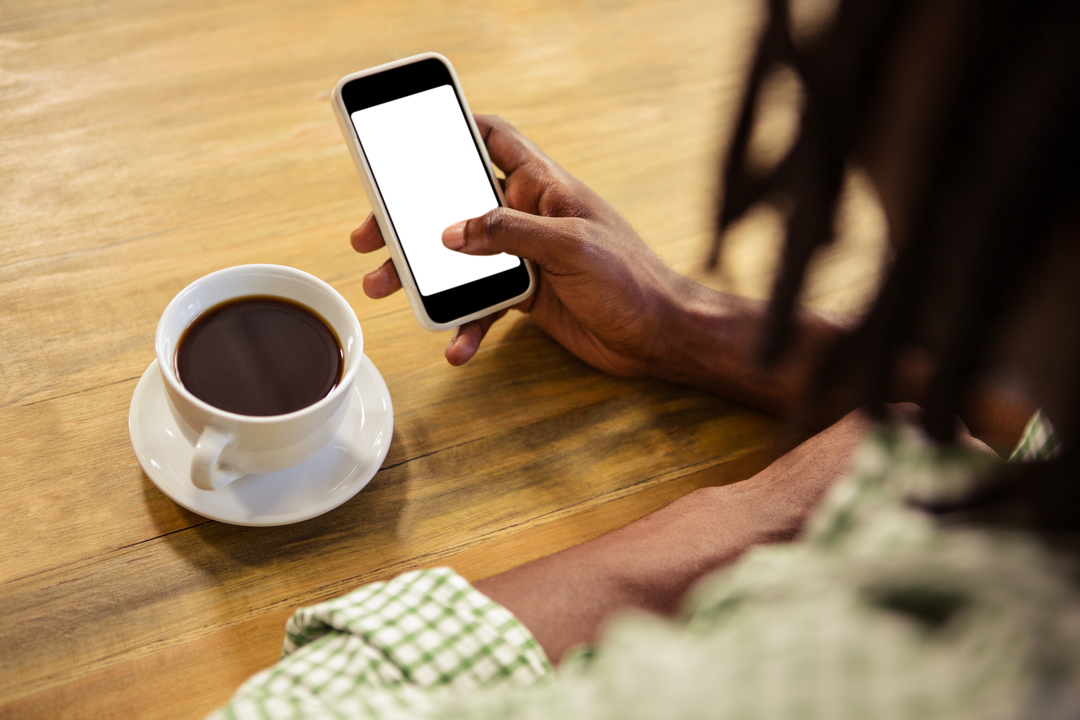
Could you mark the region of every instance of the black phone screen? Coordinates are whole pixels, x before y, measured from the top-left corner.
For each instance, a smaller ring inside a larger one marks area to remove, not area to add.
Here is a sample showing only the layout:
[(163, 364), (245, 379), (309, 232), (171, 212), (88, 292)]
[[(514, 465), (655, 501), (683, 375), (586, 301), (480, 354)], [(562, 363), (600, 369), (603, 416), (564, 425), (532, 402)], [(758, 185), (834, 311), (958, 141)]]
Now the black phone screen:
[(482, 215), (499, 205), (499, 198), (470, 128), (449, 71), (441, 61), (431, 58), (351, 81), (342, 88), (342, 96), (385, 208), (429, 316), (436, 322), (446, 323), (526, 292), (530, 281), (523, 260), (513, 255), (471, 256), (446, 249), (441, 242), (442, 231), (452, 223)]

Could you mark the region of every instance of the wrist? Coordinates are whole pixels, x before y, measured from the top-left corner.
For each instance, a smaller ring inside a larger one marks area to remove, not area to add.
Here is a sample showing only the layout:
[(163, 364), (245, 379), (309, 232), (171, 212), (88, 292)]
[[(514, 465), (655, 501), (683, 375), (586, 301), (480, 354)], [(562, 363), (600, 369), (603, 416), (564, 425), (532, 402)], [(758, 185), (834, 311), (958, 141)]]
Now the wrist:
[(681, 276), (661, 310), (656, 343), (648, 362), (648, 374), (652, 377), (700, 388), (757, 405), (752, 390), (767, 391), (754, 357), (765, 307), (764, 303), (712, 289)]
[(667, 291), (659, 300), (654, 316), (654, 339), (646, 359), (648, 376), (659, 379), (672, 380), (674, 375), (684, 374), (686, 366), (692, 362), (691, 349), (688, 342), (703, 335), (702, 329), (715, 323), (715, 308), (701, 298), (704, 287), (684, 276), (676, 274), (666, 287)]
[(764, 369), (758, 361), (767, 306), (765, 302), (714, 290), (681, 276), (659, 314), (657, 338), (647, 365), (649, 377), (672, 381), (710, 391), (772, 413), (785, 413), (801, 399), (821, 360), (838, 337), (851, 330), (852, 318), (805, 309), (797, 310), (793, 333), (787, 348), (776, 365)]

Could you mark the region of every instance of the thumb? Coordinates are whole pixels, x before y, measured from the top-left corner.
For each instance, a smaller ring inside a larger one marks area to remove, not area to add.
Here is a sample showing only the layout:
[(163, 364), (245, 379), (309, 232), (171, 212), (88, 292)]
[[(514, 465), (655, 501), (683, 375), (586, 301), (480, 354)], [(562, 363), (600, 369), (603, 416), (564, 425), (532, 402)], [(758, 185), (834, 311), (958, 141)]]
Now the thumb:
[(499, 206), (480, 217), (455, 223), (443, 231), (442, 242), (447, 248), (471, 255), (491, 255), (504, 252), (531, 260), (545, 267), (563, 266), (572, 263), (585, 239), (585, 220), (573, 217), (542, 217)]

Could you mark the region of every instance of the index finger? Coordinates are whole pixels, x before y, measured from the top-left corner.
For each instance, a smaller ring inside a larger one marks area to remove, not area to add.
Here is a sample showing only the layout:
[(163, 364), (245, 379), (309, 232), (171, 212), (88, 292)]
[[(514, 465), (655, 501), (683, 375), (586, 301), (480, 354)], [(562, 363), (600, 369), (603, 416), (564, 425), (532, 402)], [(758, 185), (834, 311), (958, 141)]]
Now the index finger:
[(473, 115), (493, 163), (504, 172), (507, 178), (518, 169), (532, 161), (541, 160), (546, 157), (541, 150), (504, 118), (492, 115)]

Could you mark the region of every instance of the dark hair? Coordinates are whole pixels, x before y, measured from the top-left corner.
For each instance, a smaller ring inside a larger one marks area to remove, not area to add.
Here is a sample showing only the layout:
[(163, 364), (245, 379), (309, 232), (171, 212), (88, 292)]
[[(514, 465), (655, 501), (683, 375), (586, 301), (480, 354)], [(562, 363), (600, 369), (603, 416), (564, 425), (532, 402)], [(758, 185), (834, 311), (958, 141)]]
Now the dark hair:
[[(901, 354), (916, 348), (926, 354), (934, 370), (921, 403), (924, 429), (938, 442), (952, 441), (956, 413), (977, 374), (987, 370), (994, 340), (1039, 263), (1045, 261), (1056, 227), (1077, 210), (1080, 191), (1080, 2), (1019, 0), (986, 2), (966, 1), (957, 32), (953, 90), (937, 112), (918, 194), (907, 210), (905, 238), (896, 238), (896, 251), (875, 303), (852, 334), (844, 339), (821, 371), (814, 401), (822, 402), (842, 392), (880, 415)], [(809, 260), (817, 249), (831, 241), (837, 201), (848, 166), (858, 162), (857, 151), (872, 130), (869, 115), (883, 88), (890, 61), (921, 0), (841, 0), (830, 25), (813, 41), (798, 45), (792, 39), (787, 0), (768, 0), (769, 17), (752, 64), (742, 108), (723, 169), (723, 197), (710, 264), (716, 264), (723, 232), (756, 203), (773, 202), (787, 211), (785, 251), (769, 307), (762, 361), (772, 365), (781, 355), (792, 332), (792, 318)], [(805, 96), (798, 133), (787, 156), (768, 172), (756, 173), (747, 156), (764, 79), (777, 67), (789, 67), (802, 82)], [(1064, 389), (1068, 417), (1057, 418), (1065, 452), (1053, 466), (1047, 488), (1071, 494), (1051, 502), (1068, 506), (1044, 511), (1069, 513), (1066, 522), (1073, 523), (1080, 509), (1080, 484), (1077, 471), (1078, 383)], [(1080, 327), (1062, 327), (1059, 331), (1077, 338)]]

